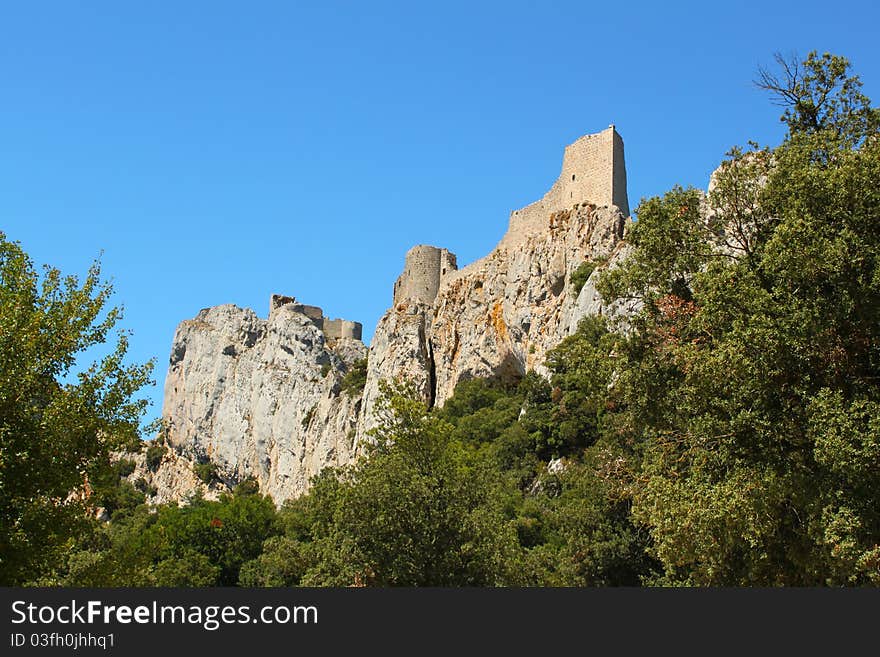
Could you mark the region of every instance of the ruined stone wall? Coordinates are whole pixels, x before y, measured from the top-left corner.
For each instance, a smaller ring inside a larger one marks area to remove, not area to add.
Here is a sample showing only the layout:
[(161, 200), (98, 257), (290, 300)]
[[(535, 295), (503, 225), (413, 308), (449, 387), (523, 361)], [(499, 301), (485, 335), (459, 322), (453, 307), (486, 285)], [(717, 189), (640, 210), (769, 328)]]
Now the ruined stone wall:
[(362, 323), (341, 319), (334, 319), (324, 318), (323, 325), (323, 331), (326, 338), (331, 339), (349, 338), (358, 340), (362, 340)]
[(441, 249), (440, 258), (440, 275), (441, 283), (445, 278), (449, 276), (458, 269), (457, 258), (455, 254), (445, 249)]
[(276, 311), (282, 307), (289, 307), (295, 312), (305, 315), (317, 328), (322, 328), (324, 319), (322, 310), (320, 307), (302, 304), (295, 297), (275, 294), (270, 296), (270, 319)]
[(301, 313), (308, 317), (314, 324), (320, 328), (322, 328), (324, 318), (322, 310), (320, 307), (302, 304), (296, 304), (296, 311)]
[(447, 250), (427, 245), (418, 245), (409, 250), (405, 257), (404, 271), (397, 280), (394, 286), (394, 305), (408, 301), (414, 301), (418, 303), (431, 304), (435, 299), (442, 279), (457, 270), (456, 256)]
[(297, 302), (295, 297), (276, 294), (272, 294), (270, 298), (270, 314), (277, 310), (279, 308), (285, 305)]
[(341, 319), (330, 319), (324, 316), (320, 307), (299, 303), (295, 297), (273, 294), (270, 299), (270, 317), (281, 307), (288, 306), (295, 312), (305, 315), (313, 324), (324, 332), (325, 338), (331, 339), (348, 338), (362, 340), (362, 323)]
[(512, 248), (530, 235), (546, 230), (550, 214), (565, 209), (569, 209), (586, 202), (598, 206), (617, 205), (625, 215), (629, 215), (623, 141), (613, 125), (602, 132), (583, 136), (565, 148), (561, 174), (548, 192), (538, 201), (511, 213), (508, 231), (501, 244)]

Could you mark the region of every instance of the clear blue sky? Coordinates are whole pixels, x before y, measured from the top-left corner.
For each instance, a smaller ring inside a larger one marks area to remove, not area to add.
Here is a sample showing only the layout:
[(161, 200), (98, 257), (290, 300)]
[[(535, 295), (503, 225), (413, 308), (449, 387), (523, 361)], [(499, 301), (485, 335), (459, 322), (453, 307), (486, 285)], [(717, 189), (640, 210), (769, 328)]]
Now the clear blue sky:
[(362, 321), (367, 339), (390, 299), (406, 250), (417, 242), (446, 246), (465, 264), (489, 252), (504, 232), (509, 211), (539, 198), (558, 175), (564, 145), (614, 122), (625, 140), (631, 206), (678, 183), (702, 187), (728, 147), (752, 139), (775, 145), (783, 135), (776, 108), (751, 83), (757, 65), (772, 63), (772, 52), (830, 51), (850, 57), (871, 98), (880, 102), (879, 11), (874, 2), (778, 2), (742, 3), (434, 2), (82, 2), (28, 0), (0, 5), (0, 227), (38, 262), (81, 273), (103, 249), (104, 272), (114, 280), (117, 302), (124, 304), (135, 359), (158, 358), (152, 415), (159, 415), (165, 369), (176, 324), (212, 304), (235, 303), (265, 315), (271, 292), (289, 294), (325, 309), (325, 314)]

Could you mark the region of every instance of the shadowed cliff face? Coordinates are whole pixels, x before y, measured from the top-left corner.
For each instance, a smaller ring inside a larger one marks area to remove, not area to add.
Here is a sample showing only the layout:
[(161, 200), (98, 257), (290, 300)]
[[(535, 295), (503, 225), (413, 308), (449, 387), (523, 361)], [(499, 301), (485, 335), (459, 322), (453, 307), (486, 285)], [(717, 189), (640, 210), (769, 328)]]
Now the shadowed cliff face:
[[(163, 416), (168, 444), (174, 453), (154, 473), (138, 470), (137, 475), (174, 490), (160, 492), (155, 499), (182, 499), (199, 487), (196, 479), (181, 474), (187, 463), (209, 460), (217, 465), (222, 484), (231, 485), (251, 475), (278, 503), (306, 492), (311, 477), (325, 467), (351, 463), (377, 420), (375, 413), (380, 381), (401, 378), (414, 382), (429, 404), (443, 405), (460, 381), (477, 376), (515, 382), (531, 369), (542, 372), (546, 352), (572, 331), (583, 315), (607, 312), (594, 287), (601, 263), (578, 294), (571, 282), (572, 275), (584, 261), (616, 263), (625, 253), (622, 240), (629, 219), (614, 205), (596, 206), (592, 199), (568, 199), (578, 187), (567, 185), (564, 194), (550, 194), (523, 212), (512, 212), (509, 229), (492, 253), (458, 271), (454, 254), (424, 244), (409, 251), (403, 273), (394, 286), (394, 304), (379, 321), (370, 348), (364, 391), (342, 391), (341, 381), (353, 363), (367, 354), (361, 341), (345, 337), (328, 338), (319, 308), (298, 304), (291, 298), (275, 297), (268, 320), (259, 319), (253, 311), (227, 305), (203, 310), (195, 319), (182, 322), (175, 335), (166, 383)], [(619, 156), (603, 160), (602, 175), (615, 175), (606, 163), (622, 161), (622, 141)], [(573, 174), (563, 167), (563, 176), (590, 174), (589, 169)], [(620, 139), (607, 139), (613, 147)]]

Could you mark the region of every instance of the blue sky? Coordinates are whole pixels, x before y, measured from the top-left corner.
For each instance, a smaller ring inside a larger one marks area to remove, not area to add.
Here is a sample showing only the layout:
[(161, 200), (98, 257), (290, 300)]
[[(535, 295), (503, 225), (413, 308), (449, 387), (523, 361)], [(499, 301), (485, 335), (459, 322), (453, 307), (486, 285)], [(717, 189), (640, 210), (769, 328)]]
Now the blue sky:
[(124, 325), (133, 331), (132, 357), (158, 359), (151, 416), (159, 415), (165, 370), (175, 326), (209, 305), (236, 302), (265, 316), (271, 292), (288, 294), (325, 309), (325, 314), (363, 322), (367, 339), (387, 305), (406, 250), (417, 242), (446, 246), (464, 265), (492, 249), (506, 229), (508, 212), (539, 198), (558, 175), (564, 145), (614, 122), (625, 140), (631, 206), (678, 183), (702, 187), (728, 147), (753, 139), (773, 145), (783, 136), (777, 109), (751, 83), (758, 65), (772, 63), (773, 52), (830, 51), (850, 57), (869, 97), (880, 99), (879, 11), (873, 2), (686, 3), (482, 2), (405, 3), (369, 2), (40, 2), (0, 4), (0, 227), (38, 262), (52, 264), (67, 272), (83, 272), (98, 254), (126, 311)]

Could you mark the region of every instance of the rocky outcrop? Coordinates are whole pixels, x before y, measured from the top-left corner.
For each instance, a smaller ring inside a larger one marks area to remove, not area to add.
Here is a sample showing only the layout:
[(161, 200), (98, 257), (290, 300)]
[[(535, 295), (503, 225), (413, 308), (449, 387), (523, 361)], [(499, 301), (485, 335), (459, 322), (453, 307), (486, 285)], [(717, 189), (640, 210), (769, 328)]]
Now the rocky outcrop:
[(131, 461), (134, 465), (134, 470), (125, 478), (146, 495), (146, 502), (150, 504), (162, 504), (176, 501), (185, 503), (192, 495), (199, 494), (206, 499), (216, 499), (220, 494), (229, 490), (222, 481), (216, 480), (205, 483), (197, 475), (194, 468), (196, 462), (172, 449), (165, 449), (158, 465), (151, 467), (147, 462), (146, 448), (138, 453), (126, 453), (115, 455), (119, 458)]
[[(407, 253), (403, 272), (394, 287), (394, 303), (378, 323), (370, 349), (370, 365), (357, 436), (361, 439), (375, 423), (374, 411), (379, 380), (403, 377), (415, 383), (428, 403), (442, 405), (460, 381), (481, 376), (515, 383), (529, 370), (543, 372), (546, 353), (574, 330), (585, 314), (626, 313), (626, 308), (606, 308), (595, 289), (596, 271), (578, 295), (572, 284), (572, 275), (586, 261), (612, 267), (622, 255), (621, 245), (629, 220), (623, 209), (609, 203), (616, 199), (627, 208), (622, 141), (612, 126), (607, 130), (581, 139), (566, 148), (561, 175), (541, 200), (511, 213), (507, 232), (490, 254), (458, 271), (455, 256), (444, 249), (420, 244)], [(587, 195), (599, 195), (609, 204), (601, 205)]]
[[(302, 305), (292, 297), (273, 296), (268, 319), (259, 319), (253, 311), (229, 305), (206, 309), (178, 327), (172, 348), (163, 409), (165, 440), (173, 453), (149, 477), (167, 489), (156, 500), (181, 498), (205, 485), (185, 471), (196, 463), (212, 461), (223, 487), (251, 476), (279, 503), (306, 491), (311, 477), (327, 466), (351, 464), (375, 424), (381, 381), (401, 378), (412, 382), (430, 405), (443, 405), (461, 380), (485, 376), (515, 383), (529, 370), (543, 371), (546, 353), (575, 329), (580, 318), (588, 314), (626, 315), (627, 308), (606, 308), (594, 286), (600, 268), (617, 264), (627, 254), (622, 242), (628, 224), (622, 140), (613, 128), (583, 138), (566, 148), (561, 175), (541, 200), (511, 214), (507, 232), (491, 254), (459, 270), (454, 253), (422, 244), (407, 252), (403, 272), (393, 287), (393, 304), (377, 324), (370, 347), (364, 391), (341, 388), (344, 375), (366, 354), (358, 323), (326, 319), (319, 307)], [(581, 290), (576, 290), (571, 277), (586, 260), (597, 267)]]
[(604, 316), (609, 319), (615, 330), (628, 331), (629, 327), (628, 319), (640, 310), (643, 305), (639, 299), (620, 300), (609, 304), (602, 297), (597, 288), (598, 279), (605, 271), (615, 268), (625, 260), (631, 252), (631, 247), (626, 241), (619, 241), (606, 260), (602, 262), (592, 272), (572, 304), (567, 307), (563, 324), (567, 326), (568, 335), (575, 334), (581, 319), (588, 316)]
[[(359, 340), (342, 337), (329, 341), (325, 336), (313, 308), (282, 297), (274, 297), (268, 320), (259, 319), (252, 310), (226, 305), (202, 310), (195, 319), (182, 322), (175, 334), (165, 386), (163, 417), (166, 444), (180, 456), (192, 462), (211, 460), (217, 466), (219, 478), (230, 486), (247, 477), (255, 477), (263, 491), (279, 502), (305, 492), (311, 477), (326, 466), (350, 463), (355, 449), (355, 426), (361, 400), (342, 391), (339, 383), (355, 360), (365, 357), (366, 349)], [(153, 480), (165, 475), (163, 463)]]
[(556, 345), (585, 314), (601, 314), (605, 309), (594, 287), (586, 288), (594, 294), (582, 303), (571, 283), (572, 274), (584, 261), (609, 262), (618, 252), (628, 219), (614, 206), (597, 207), (586, 202), (549, 214), (543, 226), (533, 224), (527, 233), (514, 224), (494, 252), (467, 267), (444, 275), (432, 304), (425, 304), (422, 299), (397, 297), (397, 303), (385, 313), (377, 326), (370, 349), (369, 368), (358, 435), (362, 438), (375, 423), (374, 411), (380, 380), (403, 378), (414, 383), (429, 404), (443, 405), (460, 381), (477, 377), (491, 378), (516, 383), (529, 369), (543, 372), (547, 351)]
[(584, 261), (604, 261), (610, 257), (625, 230), (626, 218), (615, 206), (597, 207), (585, 201), (570, 208), (550, 213), (543, 227), (526, 234), (507, 236), (490, 255), (466, 267), (443, 283), (435, 303), (430, 335), (436, 375), (435, 401), (442, 404), (452, 393), (458, 382), (467, 378), (486, 377), (515, 382), (529, 370), (542, 371), (546, 353), (568, 334), (568, 328), (576, 315), (577, 295), (571, 283), (572, 275)]
[(412, 301), (399, 303), (385, 314), (378, 322), (369, 351), (367, 380), (363, 393), (362, 409), (367, 409), (359, 419), (357, 435), (358, 440), (364, 440), (376, 423), (374, 409), (380, 394), (380, 382), (401, 379), (411, 382), (429, 403), (433, 402), (434, 387), (433, 374), (433, 356), (429, 339), (431, 306)]

